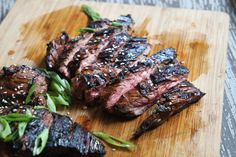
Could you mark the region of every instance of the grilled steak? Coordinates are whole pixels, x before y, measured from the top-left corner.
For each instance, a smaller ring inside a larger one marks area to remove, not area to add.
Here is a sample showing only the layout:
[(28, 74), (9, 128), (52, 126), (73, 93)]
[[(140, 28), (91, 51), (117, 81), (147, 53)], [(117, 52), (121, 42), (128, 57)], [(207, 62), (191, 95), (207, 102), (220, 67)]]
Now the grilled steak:
[(73, 122), (69, 117), (60, 115), (55, 113), (53, 113), (53, 124), (51, 128), (50, 127), (49, 139), (47, 145), (47, 150), (46, 148), (47, 155), (51, 153), (52, 154), (62, 155), (62, 154), (74, 157), (80, 156), (87, 157), (85, 156), (92, 157), (103, 156), (105, 153), (105, 148), (102, 143), (97, 140), (92, 134), (87, 131), (81, 126), (78, 124)]
[[(84, 98), (87, 103), (90, 103), (99, 98), (99, 90), (102, 90), (108, 84), (115, 82), (121, 78), (120, 72), (127, 68), (129, 66), (135, 65), (139, 61), (145, 58), (149, 51), (149, 45), (146, 39), (142, 38), (136, 38), (132, 37), (126, 44), (122, 44), (128, 39), (128, 35), (124, 37), (123, 33), (121, 38), (119, 35), (118, 37), (113, 39), (117, 40), (113, 44), (115, 48), (108, 48), (104, 51), (100, 53), (99, 59), (98, 63), (93, 66), (88, 67), (79, 74), (76, 77), (72, 79), (72, 86), (76, 89), (80, 89), (76, 94), (76, 98)], [(117, 47), (122, 47), (118, 51)]]
[(3, 67), (1, 71), (0, 72), (0, 106), (5, 105), (23, 105), (25, 100), (28, 93), (28, 91), (32, 84), (36, 84), (36, 88), (31, 98), (31, 100), (30, 104), (33, 105), (33, 104), (42, 105), (46, 104), (46, 100), (43, 94), (47, 91), (48, 87), (48, 81), (49, 81), (43, 73), (36, 69), (29, 67), (25, 65), (19, 66), (11, 65), (13, 66), (7, 67)]
[[(120, 22), (123, 25), (120, 27), (113, 27), (112, 24), (113, 21), (110, 21), (106, 19), (102, 19), (94, 22), (91, 22), (87, 25), (91, 28), (93, 28), (97, 31), (94, 33), (82, 33), (74, 39), (70, 39), (66, 33), (62, 33), (62, 34), (58, 39), (51, 41), (48, 45), (46, 59), (46, 64), (48, 68), (55, 70), (59, 72), (68, 79), (75, 75), (75, 72), (79, 72), (85, 67), (92, 64), (92, 63), (96, 62), (98, 56), (109, 43), (112, 39), (115, 34), (121, 32), (125, 32), (129, 31), (133, 24), (133, 21), (130, 15), (125, 16), (120, 16), (116, 21)], [(70, 71), (70, 66), (72, 66), (72, 71)]]
[(101, 90), (102, 101), (105, 106), (107, 110), (111, 110), (112, 108), (116, 103), (122, 96), (123, 95), (137, 86), (142, 81), (147, 79), (154, 73), (157, 68), (159, 68), (165, 64), (169, 64), (172, 62), (176, 62), (175, 57), (176, 59), (176, 53), (174, 49), (164, 49), (159, 52), (152, 56), (152, 57), (138, 63), (137, 66), (130, 67), (128, 72), (125, 74), (124, 79), (120, 80), (118, 83), (109, 85), (102, 92)]
[(154, 74), (151, 74), (150, 78), (146, 79), (146, 80), (139, 83), (136, 87), (122, 95), (122, 97), (107, 111), (111, 112), (128, 117), (132, 117), (140, 115), (150, 107), (160, 98), (162, 94), (166, 92), (170, 89), (186, 79), (188, 73), (188, 69), (180, 65), (175, 65), (171, 64), (156, 70)]
[(159, 126), (163, 123), (169, 118), (175, 114), (182, 111), (184, 109), (196, 102), (202, 97), (206, 94), (195, 87), (194, 86), (194, 85), (187, 81), (185, 81), (178, 84), (162, 95), (162, 96), (157, 102), (156, 107), (151, 115), (141, 123), (140, 127), (137, 129), (133, 136), (134, 138), (138, 138), (140, 136), (145, 132), (149, 130), (151, 130)]
[(46, 146), (41, 155), (39, 156), (46, 157), (56, 156), (85, 157), (97, 157), (105, 155), (105, 148), (103, 144), (97, 140), (94, 136), (81, 126), (77, 123), (74, 123), (69, 117), (54, 113), (49, 112), (48, 110), (42, 109), (33, 110), (27, 107), (23, 106), (11, 106), (2, 108), (2, 112), (5, 114), (11, 113), (12, 111), (20, 113), (24, 113), (28, 109), (32, 111), (34, 116), (39, 118), (32, 120), (28, 123), (24, 134), (21, 138), (17, 139), (12, 142), (8, 144), (14, 152), (14, 156), (19, 157), (25, 156), (23, 157), (31, 156), (34, 151), (35, 141), (37, 137), (41, 134), (44, 129), (49, 129), (49, 134)]

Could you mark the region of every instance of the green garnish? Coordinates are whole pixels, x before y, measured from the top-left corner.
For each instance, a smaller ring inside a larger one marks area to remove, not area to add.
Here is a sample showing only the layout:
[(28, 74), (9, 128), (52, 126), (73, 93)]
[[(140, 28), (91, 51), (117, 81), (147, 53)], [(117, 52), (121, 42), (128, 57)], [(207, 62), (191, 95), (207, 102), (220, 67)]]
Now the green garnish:
[(67, 80), (63, 79), (56, 73), (52, 71), (48, 71), (44, 69), (41, 69), (51, 80), (49, 87), (49, 91), (46, 93), (47, 99), (47, 104), (49, 111), (54, 112), (56, 112), (56, 105), (60, 105), (69, 106), (69, 105), (71, 101), (71, 88), (69, 83)]
[(104, 132), (97, 131), (92, 133), (94, 134), (94, 135), (99, 138), (103, 140), (109, 144), (116, 147), (121, 148), (130, 149), (136, 146), (136, 145), (133, 144), (133, 143), (126, 141), (122, 139), (120, 139), (105, 133)]
[(101, 19), (101, 17), (99, 13), (95, 12), (92, 8), (87, 5), (82, 5), (82, 8), (81, 8), (84, 13), (92, 19), (92, 21), (96, 21), (100, 19)]
[(18, 125), (18, 136), (21, 137), (22, 137), (25, 131), (27, 124), (27, 122), (20, 122)]
[(47, 98), (47, 105), (50, 112), (56, 112), (56, 106), (50, 95), (48, 93), (46, 94)]
[(15, 131), (11, 134), (7, 136), (4, 140), (6, 142), (12, 141), (16, 139), (18, 136), (18, 131), (17, 130)]
[(11, 134), (11, 129), (9, 124), (5, 119), (1, 118), (0, 119), (0, 139), (4, 139), (9, 135)]
[(45, 148), (48, 138), (49, 133), (49, 129), (47, 128), (45, 128), (36, 139), (34, 145), (33, 152), (33, 156), (39, 155), (43, 150)]
[(112, 22), (112, 26), (116, 27), (120, 27), (123, 26), (122, 23), (116, 22)]
[(26, 98), (25, 100), (25, 104), (27, 104), (31, 101), (31, 97), (32, 97), (34, 90), (35, 92), (36, 86), (34, 83), (30, 88)]
[(86, 28), (81, 28), (78, 30), (76, 31), (79, 33), (86, 33), (87, 32), (92, 33), (96, 32), (96, 29), (90, 28), (88, 27), (84, 27)]
[(38, 105), (40, 106), (34, 106), (34, 109), (37, 109), (35, 110), (40, 109), (48, 109), (44, 106)]
[(62, 95), (58, 94), (55, 94), (57, 95), (50, 95), (50, 97), (54, 103), (55, 104), (67, 106), (69, 106), (69, 104), (66, 100), (66, 97), (65, 99)]
[(10, 113), (10, 114), (2, 116), (0, 117), (6, 120), (8, 122), (27, 122), (33, 119), (38, 118), (28, 114), (14, 113)]

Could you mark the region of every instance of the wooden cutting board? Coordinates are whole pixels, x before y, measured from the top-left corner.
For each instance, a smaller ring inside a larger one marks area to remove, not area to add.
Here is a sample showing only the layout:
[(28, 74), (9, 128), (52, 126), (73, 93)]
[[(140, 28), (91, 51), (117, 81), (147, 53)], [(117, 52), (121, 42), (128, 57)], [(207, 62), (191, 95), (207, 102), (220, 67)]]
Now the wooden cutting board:
[[(85, 2), (104, 16), (111, 19), (117, 18), (120, 14), (131, 14), (136, 22), (134, 34), (140, 36), (147, 36), (152, 46), (152, 53), (166, 47), (173, 47), (177, 49), (178, 55), (178, 59), (183, 62), (190, 70), (189, 80), (190, 80), (203, 91), (207, 93), (201, 101), (173, 117), (160, 127), (151, 132), (147, 133), (136, 141), (138, 147), (131, 151), (113, 150), (107, 145), (107, 157), (148, 157), (195, 157), (214, 157), (219, 156), (221, 123), (223, 99), (225, 64), (229, 18), (225, 13), (179, 9), (142, 6), (119, 5), (102, 3), (95, 3)], [(86, 26), (88, 19), (80, 10), (80, 6), (83, 2), (71, 0), (18, 0), (10, 12), (0, 26), (0, 66), (8, 66), (12, 64), (24, 64), (36, 66), (42, 65), (47, 43), (58, 36), (61, 31), (66, 31), (71, 36), (75, 36), (77, 29)], [(86, 127), (92, 130), (100, 130), (124, 139), (129, 139), (132, 133), (149, 113), (148, 112), (134, 120), (124, 121), (114, 118), (101, 111), (99, 107), (85, 109), (81, 104), (76, 104), (67, 109), (60, 109), (61, 112), (65, 113), (69, 112), (72, 118)], [(1, 155), (6, 153), (2, 149)]]

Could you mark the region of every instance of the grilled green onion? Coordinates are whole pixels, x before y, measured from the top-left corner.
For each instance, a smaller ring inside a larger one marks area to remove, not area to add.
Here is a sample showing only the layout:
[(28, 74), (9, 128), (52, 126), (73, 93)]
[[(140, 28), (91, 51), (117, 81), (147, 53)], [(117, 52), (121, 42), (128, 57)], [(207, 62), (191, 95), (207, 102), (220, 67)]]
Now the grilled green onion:
[(51, 80), (49, 87), (49, 91), (46, 93), (47, 99), (47, 104), (49, 111), (54, 112), (56, 112), (56, 105), (63, 105), (67, 106), (70, 104), (71, 100), (71, 88), (69, 83), (67, 80), (63, 79), (56, 73), (52, 71), (48, 71), (44, 69), (41, 69)]
[(65, 91), (67, 95), (71, 95), (71, 90), (69, 82), (67, 80), (60, 78), (60, 77), (57, 73), (50, 71), (48, 71), (44, 70), (44, 71), (48, 76), (49, 74), (50, 79), (52, 80), (50, 84), (53, 84), (51, 85), (50, 86), (50, 90), (57, 92), (59, 92), (60, 93)]
[(50, 95), (48, 93), (46, 94), (47, 98), (47, 105), (50, 112), (56, 112), (56, 106)]
[(119, 138), (117, 138), (108, 134), (107, 134), (103, 132), (97, 131), (92, 133), (94, 134), (94, 135), (99, 138), (103, 140), (109, 144), (118, 148), (121, 148), (130, 149), (136, 146), (132, 143)]
[(4, 140), (6, 142), (12, 141), (16, 139), (18, 136), (18, 130), (15, 131), (11, 134), (7, 136)]
[(33, 154), (33, 156), (39, 155), (43, 150), (45, 148), (48, 138), (49, 133), (49, 129), (47, 128), (45, 128), (36, 139), (34, 143)]
[(101, 19), (100, 14), (96, 12), (90, 7), (87, 5), (82, 5), (82, 8), (81, 8), (84, 13), (92, 19), (92, 21), (96, 21), (100, 19)]
[(50, 86), (50, 90), (55, 91), (59, 93), (65, 92), (64, 91), (63, 87), (56, 82), (55, 81), (51, 81)]
[(55, 104), (60, 105), (69, 106), (69, 104), (65, 99), (64, 97), (63, 99), (63, 96), (59, 94), (58, 94), (54, 96), (52, 95), (50, 95), (50, 97)]
[(96, 30), (92, 28), (86, 27), (85, 28), (81, 28), (78, 30), (76, 31), (79, 33), (84, 33), (89, 32), (87, 33), (92, 33), (96, 32)]
[(5, 119), (1, 118), (0, 119), (0, 139), (4, 139), (9, 135), (11, 134), (11, 129), (9, 124)]
[(112, 22), (112, 26), (117, 27), (123, 26), (123, 24), (118, 22)]
[(20, 122), (18, 125), (18, 136), (21, 137), (22, 137), (25, 131), (27, 124), (27, 122)]
[(34, 109), (37, 109), (35, 110), (40, 109), (48, 109), (44, 106), (38, 105), (40, 106), (34, 106)]
[(25, 104), (28, 104), (31, 100), (31, 95), (32, 97), (34, 90), (35, 92), (36, 86), (35, 84), (34, 84), (30, 87), (29, 91), (25, 100)]
[(14, 113), (10, 113), (10, 114), (2, 116), (0, 117), (6, 120), (8, 122), (27, 122), (33, 119), (38, 118), (28, 114)]

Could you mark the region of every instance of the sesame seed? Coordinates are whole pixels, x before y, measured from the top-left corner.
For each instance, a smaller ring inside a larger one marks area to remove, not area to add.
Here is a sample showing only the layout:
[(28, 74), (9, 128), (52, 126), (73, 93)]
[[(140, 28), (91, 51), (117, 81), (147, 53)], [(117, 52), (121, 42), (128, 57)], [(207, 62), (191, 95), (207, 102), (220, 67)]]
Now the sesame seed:
[(83, 106), (83, 109), (86, 110), (87, 108), (87, 106)]

